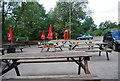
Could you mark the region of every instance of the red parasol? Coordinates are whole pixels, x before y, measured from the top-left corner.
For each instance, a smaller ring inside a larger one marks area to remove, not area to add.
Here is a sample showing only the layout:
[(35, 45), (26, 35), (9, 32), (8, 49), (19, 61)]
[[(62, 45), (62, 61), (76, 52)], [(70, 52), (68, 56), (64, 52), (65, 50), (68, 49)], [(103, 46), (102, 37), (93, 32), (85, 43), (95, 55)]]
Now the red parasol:
[(8, 40), (13, 40), (13, 31), (12, 26), (10, 26), (10, 30), (8, 34)]
[(53, 38), (52, 33), (52, 25), (50, 25), (50, 26), (47, 38), (52, 39)]
[(44, 29), (42, 32), (41, 39), (45, 39)]

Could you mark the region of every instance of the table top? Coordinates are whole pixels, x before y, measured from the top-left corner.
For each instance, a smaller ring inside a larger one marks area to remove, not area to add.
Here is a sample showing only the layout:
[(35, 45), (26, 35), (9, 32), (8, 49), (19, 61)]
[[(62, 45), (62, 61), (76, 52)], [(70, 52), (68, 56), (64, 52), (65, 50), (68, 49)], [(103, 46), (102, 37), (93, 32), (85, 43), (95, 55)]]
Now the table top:
[(96, 42), (92, 43), (83, 43), (73, 44), (69, 44), (72, 45), (107, 45), (107, 43), (101, 42)]
[(92, 42), (94, 43), (89, 43), (92, 44), (108, 44), (104, 42)]
[(5, 43), (7, 44), (1, 44), (5, 46), (12, 45), (21, 45), (21, 43)]
[(70, 57), (76, 58), (81, 57), (91, 57), (91, 55), (90, 55), (85, 52), (63, 52), (65, 53), (61, 52), (53, 52), (51, 53), (38, 53), (24, 54), (20, 54), (14, 53), (16, 54), (12, 53), (8, 54), (2, 56), (2, 59), (49, 59), (62, 58), (69, 58), (67, 57), (71, 58)]

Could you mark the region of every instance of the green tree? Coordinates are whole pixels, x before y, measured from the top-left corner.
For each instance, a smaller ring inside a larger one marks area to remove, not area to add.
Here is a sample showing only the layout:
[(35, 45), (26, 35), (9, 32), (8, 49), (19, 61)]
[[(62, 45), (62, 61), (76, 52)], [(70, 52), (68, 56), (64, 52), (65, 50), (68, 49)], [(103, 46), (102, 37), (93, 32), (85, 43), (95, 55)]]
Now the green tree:
[(60, 38), (64, 37), (63, 36), (63, 34), (64, 30), (68, 29), (71, 30), (72, 35), (72, 39), (73, 38), (77, 35), (81, 33), (80, 31), (82, 30), (81, 25), (82, 22), (81, 21), (85, 19), (86, 15), (86, 12), (83, 10), (86, 8), (86, 4), (88, 3), (82, 2), (84, 3), (78, 2), (58, 2), (54, 10), (48, 13), (49, 15), (50, 20), (52, 20), (52, 22), (54, 25), (55, 32), (58, 32), (61, 37)]
[(118, 27), (116, 22), (106, 21), (105, 22), (101, 22), (99, 26), (99, 30), (100, 29), (104, 30), (109, 28), (111, 29), (116, 28)]
[(19, 2), (13, 2), (15, 3), (11, 2), (3, 2), (1, 1), (0, 3), (2, 4), (1, 8), (2, 16), (2, 36), (3, 40), (7, 39), (7, 35), (8, 31), (7, 32), (5, 31), (9, 29), (7, 28), (11, 25), (8, 26), (8, 23), (7, 25), (6, 21), (12, 14), (12, 9), (13, 9), (19, 5)]
[(89, 17), (87, 16), (82, 24), (82, 27), (85, 33), (86, 32), (89, 30), (93, 31), (96, 30), (97, 26), (98, 25), (95, 25), (93, 20), (92, 17)]

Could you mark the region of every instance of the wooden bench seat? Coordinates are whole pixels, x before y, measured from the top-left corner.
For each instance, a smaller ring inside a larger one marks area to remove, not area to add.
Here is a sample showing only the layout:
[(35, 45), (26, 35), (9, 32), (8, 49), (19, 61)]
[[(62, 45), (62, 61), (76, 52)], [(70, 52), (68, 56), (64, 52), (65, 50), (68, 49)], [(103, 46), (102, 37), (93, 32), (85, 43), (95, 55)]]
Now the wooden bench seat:
[(88, 50), (84, 52), (99, 52), (99, 56), (101, 56), (101, 52), (106, 52), (107, 61), (108, 59), (109, 61), (109, 56), (108, 52), (111, 53), (113, 51), (110, 49), (101, 49), (103, 50), (97, 49), (99, 50)]
[(9, 77), (11, 76), (7, 77), (9, 76), (6, 77), (2, 77), (3, 80), (1, 81), (29, 81), (27, 80), (32, 81), (100, 81), (102, 80), (95, 75), (87, 74), (85, 75), (57, 75), (43, 76), (17, 76)]
[(100, 48), (98, 47), (76, 47), (75, 50), (78, 49), (76, 50), (81, 49), (91, 49)]
[[(49, 63), (62, 62), (74, 62), (74, 61), (69, 59), (69, 61), (68, 61), (64, 59), (59, 60), (61, 59), (57, 60), (41, 60), (43, 61), (39, 60), (18, 60), (17, 63)], [(76, 61), (78, 61), (77, 59)]]
[(99, 50), (88, 50), (85, 52), (112, 52), (112, 50), (110, 49), (105, 49), (101, 50), (97, 49)]

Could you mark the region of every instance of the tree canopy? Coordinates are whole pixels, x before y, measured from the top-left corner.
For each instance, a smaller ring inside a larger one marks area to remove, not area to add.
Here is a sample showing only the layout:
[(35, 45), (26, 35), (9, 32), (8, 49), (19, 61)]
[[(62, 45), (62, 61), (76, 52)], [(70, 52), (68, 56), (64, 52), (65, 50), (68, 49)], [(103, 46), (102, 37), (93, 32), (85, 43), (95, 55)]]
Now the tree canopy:
[[(103, 31), (106, 31), (111, 29), (120, 28), (120, 26), (118, 26), (116, 22), (107, 21), (103, 22), (102, 21), (98, 27), (94, 22), (93, 18), (90, 16), (91, 12), (91, 10), (85, 11), (88, 9), (87, 4), (90, 4), (87, 2), (58, 2), (56, 3), (56, 7), (48, 12), (47, 14), (46, 11), (42, 4), (40, 4), (37, 2), (4, 2), (4, 4), (1, 10), (1, 11), (3, 14), (3, 18), (4, 18), (2, 22), (4, 22), (3, 24), (4, 40), (7, 40), (7, 37), (9, 30), (10, 25), (12, 25), (15, 39), (16, 38), (20, 38), (23, 40), (40, 40), (40, 38), (42, 30), (45, 30), (45, 34), (47, 35), (50, 24), (53, 26), (53, 34), (54, 36), (56, 32), (57, 33), (59, 34), (59, 38), (63, 39), (63, 33), (66, 29), (70, 30), (71, 35), (71, 39), (73, 39), (77, 36), (81, 34), (85, 34), (87, 32), (94, 36), (99, 36), (104, 34)], [(3, 4), (2, 1), (1, 3)]]

